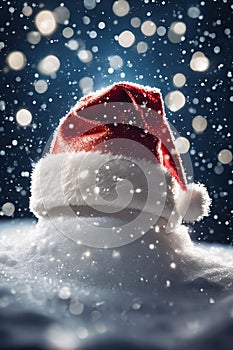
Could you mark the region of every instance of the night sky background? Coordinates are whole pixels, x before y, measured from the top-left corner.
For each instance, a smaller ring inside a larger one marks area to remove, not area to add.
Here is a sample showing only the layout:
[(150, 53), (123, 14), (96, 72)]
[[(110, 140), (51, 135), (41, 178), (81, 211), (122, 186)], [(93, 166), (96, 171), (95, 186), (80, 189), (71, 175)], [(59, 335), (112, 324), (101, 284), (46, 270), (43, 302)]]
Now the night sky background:
[[(189, 151), (192, 161), (195, 181), (205, 183), (213, 200), (211, 215), (202, 222), (195, 224), (190, 233), (193, 239), (233, 244), (233, 234), (231, 226), (232, 202), (232, 161), (222, 165), (217, 155), (223, 150), (232, 150), (232, 68), (231, 64), (232, 52), (232, 13), (231, 2), (227, 0), (207, 1), (171, 1), (127, 0), (131, 10), (124, 16), (120, 17), (115, 14), (112, 8), (114, 1), (110, 0), (61, 1), (0, 1), (0, 173), (1, 178), (0, 191), (0, 208), (7, 202), (13, 203), (16, 211), (10, 216), (6, 216), (3, 209), (0, 213), (0, 218), (11, 220), (17, 218), (33, 217), (28, 208), (30, 192), (30, 176), (32, 165), (40, 159), (49, 138), (61, 119), (84, 93), (79, 82), (84, 77), (92, 78), (93, 90), (99, 89), (112, 83), (126, 80), (160, 88), (164, 97), (171, 91), (180, 90), (186, 98), (185, 106), (174, 113), (166, 107), (167, 118), (175, 127), (180, 135), (188, 139), (191, 146)], [(71, 14), (65, 23), (58, 23), (54, 34), (41, 36), (41, 40), (33, 46), (28, 40), (28, 32), (38, 31), (35, 24), (35, 16), (42, 10), (53, 10), (60, 6), (65, 6)], [(142, 33), (141, 26), (134, 28), (131, 19), (138, 16), (142, 23), (148, 20), (153, 21), (157, 27), (166, 27), (166, 34), (147, 36)], [(55, 55), (60, 60), (60, 68), (53, 75), (45, 75), (38, 70), (38, 63), (48, 55)], [(210, 61), (209, 68), (203, 72), (193, 71), (190, 66), (191, 57), (195, 51), (202, 51)], [(180, 21), (186, 24), (186, 31), (181, 41), (177, 43), (171, 41), (167, 34), (172, 23)], [(14, 51), (21, 51), (26, 56), (26, 64), (23, 69), (16, 71), (9, 66), (7, 58)], [(116, 37), (126, 30), (131, 31), (135, 37), (135, 43), (128, 48), (121, 47)], [(27, 126), (21, 126), (16, 119), (16, 113), (23, 108), (28, 109), (32, 115), (32, 122)], [(202, 133), (196, 133), (192, 126), (192, 120), (197, 114), (207, 119), (207, 129)], [(120, 69), (110, 69), (109, 56), (118, 55), (124, 63)], [(176, 73), (183, 73), (186, 78), (186, 84), (180, 88), (174, 87), (173, 78)], [(93, 59), (85, 64), (77, 55), (83, 49), (92, 51)], [(34, 86), (39, 79), (47, 81), (48, 89), (43, 93), (38, 93)], [(149, 45), (146, 53), (138, 52), (137, 45), (141, 41)], [(64, 37), (65, 27), (73, 28), (73, 35), (69, 38)], [(197, 18), (190, 17), (189, 7), (196, 7)], [(24, 6), (31, 6), (32, 15), (23, 14)], [(77, 42), (79, 47), (72, 51), (71, 46)]]

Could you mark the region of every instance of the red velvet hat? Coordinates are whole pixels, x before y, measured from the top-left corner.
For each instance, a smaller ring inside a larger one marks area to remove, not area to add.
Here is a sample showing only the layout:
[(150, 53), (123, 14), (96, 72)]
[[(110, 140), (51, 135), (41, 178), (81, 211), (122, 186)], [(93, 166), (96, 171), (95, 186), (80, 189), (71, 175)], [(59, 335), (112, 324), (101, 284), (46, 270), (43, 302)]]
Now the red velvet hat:
[[(177, 217), (190, 221), (200, 220), (204, 216), (208, 215), (210, 203), (210, 199), (204, 186), (199, 184), (188, 184), (180, 157), (176, 150), (174, 143), (174, 137), (165, 116), (163, 101), (160, 91), (157, 89), (126, 82), (120, 82), (84, 97), (76, 105), (61, 121), (54, 135), (50, 153), (37, 164), (32, 175), (32, 195), (30, 203), (31, 210), (39, 217), (43, 215), (56, 206), (77, 205), (85, 205), (85, 198), (77, 190), (77, 182), (75, 178), (80, 172), (80, 161), (87, 171), (96, 171), (100, 163), (105, 160), (135, 159), (143, 162), (142, 167), (154, 167), (165, 175), (168, 186), (166, 194), (168, 199), (166, 203), (171, 210), (164, 210), (166, 220), (175, 211)], [(124, 140), (133, 141), (143, 147), (125, 147)], [(162, 194), (157, 191), (155, 195), (157, 201)], [(132, 209), (138, 209), (136, 204), (131, 202)], [(153, 212), (153, 207), (151, 203), (148, 208)], [(62, 179), (57, 175), (63, 171)], [(144, 147), (147, 152), (140, 152)], [(59, 181), (55, 181), (57, 176), (59, 177)], [(169, 205), (169, 201), (175, 205)], [(96, 205), (96, 199), (93, 200)]]

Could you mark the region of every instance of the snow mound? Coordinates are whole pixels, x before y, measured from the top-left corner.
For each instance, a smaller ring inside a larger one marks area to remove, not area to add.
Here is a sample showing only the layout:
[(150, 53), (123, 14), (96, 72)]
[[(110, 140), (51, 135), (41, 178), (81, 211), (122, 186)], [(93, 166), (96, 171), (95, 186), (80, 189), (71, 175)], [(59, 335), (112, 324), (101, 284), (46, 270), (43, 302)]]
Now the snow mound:
[[(85, 282), (86, 285), (93, 286), (116, 288), (143, 287), (149, 283), (158, 288), (163, 288), (168, 280), (172, 283), (188, 282), (201, 278), (211, 283), (215, 283), (224, 289), (231, 288), (233, 281), (233, 249), (211, 244), (196, 244), (192, 242), (189, 236), (187, 227), (181, 226), (172, 233), (165, 233), (162, 228), (158, 233), (153, 228), (140, 238), (129, 244), (119, 247), (106, 249), (88, 247), (80, 244), (68, 238), (58, 230), (54, 229), (53, 223), (48, 219), (43, 219), (38, 226), (27, 224), (17, 225), (10, 228), (5, 226), (0, 237), (1, 250), (0, 255), (0, 264), (2, 269), (12, 275), (34, 280), (36, 276), (44, 276), (55, 283), (59, 280), (75, 283)], [(85, 220), (94, 220), (92, 217)], [(98, 220), (101, 224), (101, 216)], [(82, 221), (80, 223), (82, 231)]]
[(152, 230), (141, 238), (125, 246), (109, 249), (98, 249), (79, 245), (45, 222), (38, 228), (33, 223), (22, 221), (1, 225), (0, 246), (0, 266), (1, 276), (0, 299), (0, 332), (3, 336), (2, 347), (9, 349), (26, 348), (75, 350), (76, 349), (129, 349), (148, 350), (157, 348), (166, 350), (227, 349), (232, 348), (233, 308), (232, 290), (233, 274), (233, 249), (216, 245), (204, 244), (196, 245), (190, 239), (186, 227), (181, 227), (170, 235)]

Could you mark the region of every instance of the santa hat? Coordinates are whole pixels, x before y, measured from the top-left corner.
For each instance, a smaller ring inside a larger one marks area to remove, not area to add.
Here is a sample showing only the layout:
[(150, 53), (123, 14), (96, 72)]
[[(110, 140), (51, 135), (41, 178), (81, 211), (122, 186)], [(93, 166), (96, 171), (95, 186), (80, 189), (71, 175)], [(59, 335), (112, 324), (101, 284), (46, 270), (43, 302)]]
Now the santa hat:
[[(201, 184), (188, 184), (180, 156), (175, 149), (174, 137), (165, 117), (164, 106), (160, 91), (158, 89), (125, 82), (120, 82), (82, 98), (70, 112), (63, 118), (54, 134), (50, 152), (39, 161), (34, 168), (32, 176), (30, 206), (31, 211), (38, 217), (43, 217), (56, 208), (71, 206), (89, 206), (100, 209), (102, 204), (100, 193), (111, 198), (112, 188), (111, 182), (123, 179), (129, 180), (137, 194), (127, 205), (132, 209), (141, 210), (143, 200), (145, 203), (145, 192), (139, 190), (142, 186), (141, 171), (158, 180), (152, 188), (148, 187), (150, 196), (143, 208), (146, 212), (153, 214), (156, 205), (163, 199), (163, 207), (159, 215), (167, 220), (171, 220), (173, 226), (178, 224), (182, 219), (191, 222), (199, 220), (208, 215), (211, 202), (206, 188)], [(105, 207), (114, 208), (123, 208), (127, 201), (127, 194), (123, 182), (118, 181), (119, 188), (123, 190), (116, 200), (104, 201)], [(141, 169), (132, 170), (126, 165), (126, 161), (135, 161)], [(106, 166), (102, 172), (102, 179), (99, 179), (99, 169), (112, 160), (112, 169)]]

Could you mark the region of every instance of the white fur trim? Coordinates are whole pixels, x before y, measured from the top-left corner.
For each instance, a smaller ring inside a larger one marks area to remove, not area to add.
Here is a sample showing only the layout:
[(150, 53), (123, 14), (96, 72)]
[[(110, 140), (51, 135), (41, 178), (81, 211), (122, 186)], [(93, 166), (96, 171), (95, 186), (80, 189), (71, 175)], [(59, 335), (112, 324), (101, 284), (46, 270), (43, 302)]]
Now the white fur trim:
[(163, 217), (169, 221), (171, 228), (174, 228), (181, 218), (176, 211), (174, 197), (176, 182), (160, 164), (153, 164), (143, 160), (131, 160), (130, 158), (109, 154), (103, 154), (99, 152), (83, 152), (73, 153), (50, 154), (40, 160), (36, 165), (33, 171), (31, 182), (31, 188), (30, 209), (37, 217), (46, 216), (51, 209), (66, 206), (88, 206), (95, 209), (100, 209), (109, 213), (117, 212), (127, 207), (131, 209), (135, 209)]
[(189, 222), (200, 221), (204, 216), (208, 216), (210, 208), (211, 202), (208, 192), (206, 188), (203, 184), (196, 184), (192, 183), (187, 186), (188, 188), (187, 192), (182, 191), (176, 200), (177, 204), (176, 206), (179, 214), (182, 216), (185, 221)]

